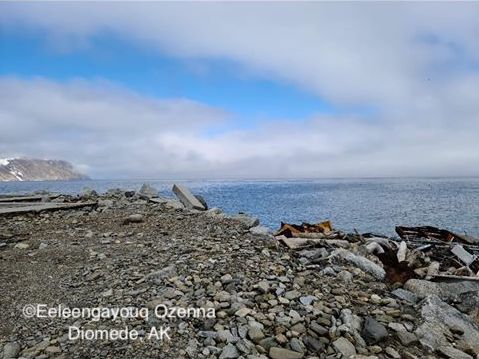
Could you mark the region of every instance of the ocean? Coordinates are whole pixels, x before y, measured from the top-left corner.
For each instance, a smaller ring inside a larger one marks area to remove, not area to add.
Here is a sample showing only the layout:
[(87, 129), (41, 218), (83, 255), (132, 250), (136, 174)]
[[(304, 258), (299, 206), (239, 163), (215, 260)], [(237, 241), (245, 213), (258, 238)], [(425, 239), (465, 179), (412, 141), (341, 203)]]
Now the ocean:
[(479, 178), (398, 178), (382, 179), (330, 179), (308, 180), (215, 180), (193, 181), (151, 180), (98, 180), (76, 181), (10, 182), (0, 182), (0, 194), (9, 193), (25, 193), (41, 190), (75, 194), (87, 187), (103, 192), (110, 188), (121, 188), (127, 190), (138, 190), (143, 183), (148, 183), (157, 188), (165, 196), (172, 197), (171, 186), (175, 183), (179, 182), (191, 188), (194, 193), (203, 195), (211, 207), (218, 207), (231, 214), (241, 212), (249, 213), (260, 218), (261, 223), (274, 230), (279, 228), (281, 221), (293, 223), (322, 221), (328, 219), (332, 221), (335, 228), (347, 231), (371, 232), (380, 234), (395, 235), (394, 227), (398, 225), (414, 226), (429, 225), (469, 234), (479, 236)]

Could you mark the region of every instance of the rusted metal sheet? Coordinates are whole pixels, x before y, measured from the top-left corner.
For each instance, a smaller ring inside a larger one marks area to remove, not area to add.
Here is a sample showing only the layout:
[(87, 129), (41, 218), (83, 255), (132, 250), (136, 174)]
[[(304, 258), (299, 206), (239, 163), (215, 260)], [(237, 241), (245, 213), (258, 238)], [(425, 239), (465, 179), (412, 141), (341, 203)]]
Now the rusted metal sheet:
[[(288, 238), (295, 237), (299, 237), (303, 235), (308, 233), (315, 234), (330, 234), (333, 230), (332, 223), (329, 221), (325, 221), (320, 223), (315, 224), (311, 224), (303, 222), (301, 225), (291, 224), (281, 222), (281, 227), (279, 231), (274, 236), (280, 236), (282, 235)], [(320, 238), (323, 236), (317, 236), (316, 238)], [(308, 236), (306, 237), (310, 238), (313, 236)]]

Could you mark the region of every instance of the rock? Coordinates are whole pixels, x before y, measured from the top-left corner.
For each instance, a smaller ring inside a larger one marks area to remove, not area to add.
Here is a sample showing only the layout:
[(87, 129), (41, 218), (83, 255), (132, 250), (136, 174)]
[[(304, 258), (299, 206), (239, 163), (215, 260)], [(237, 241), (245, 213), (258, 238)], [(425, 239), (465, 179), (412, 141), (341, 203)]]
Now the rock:
[(417, 341), (417, 338), (415, 334), (410, 332), (405, 329), (404, 330), (400, 330), (396, 332), (396, 334), (401, 343), (405, 346), (408, 346)]
[(231, 218), (237, 221), (238, 221), (244, 225), (249, 229), (259, 225), (260, 222), (258, 218), (252, 217), (248, 215), (243, 213), (238, 213), (240, 214), (234, 215)]
[(413, 304), (415, 304), (417, 301), (418, 300), (416, 295), (410, 291), (400, 288), (398, 288), (391, 292), (391, 294), (400, 299), (404, 300)]
[(332, 343), (332, 344), (336, 351), (342, 354), (344, 358), (348, 358), (354, 355), (356, 355), (356, 350), (354, 346), (350, 341), (343, 337), (340, 337)]
[(250, 233), (263, 236), (271, 234), (271, 230), (265, 226), (259, 225), (249, 229)]
[(299, 359), (303, 357), (304, 355), (303, 353), (294, 351), (279, 347), (271, 347), (269, 351), (269, 354), (270, 358), (275, 359)]
[(289, 300), (293, 300), (298, 298), (302, 295), (301, 294), (300, 292), (296, 290), (291, 290), (293, 291), (289, 291), (284, 294), (284, 297)]
[(220, 279), (223, 284), (227, 284), (233, 281), (233, 279), (231, 275), (231, 274), (228, 273), (228, 274), (223, 275)]
[(415, 333), (422, 345), (429, 350), (434, 351), (441, 347), (445, 347), (449, 346), (449, 342), (447, 338), (451, 328), (455, 328), (460, 329), (464, 333), (461, 337), (461, 344), (479, 353), (479, 326), (471, 320), (471, 318), (444, 302), (436, 295), (430, 295), (423, 300), (421, 311), (421, 316), (424, 321), (416, 330)]
[(158, 190), (146, 183), (144, 183), (138, 192), (139, 197), (143, 199), (149, 199), (158, 197)]
[(3, 352), (3, 358), (5, 359), (16, 358), (20, 351), (20, 345), (16, 342), (10, 342), (6, 344), (5, 344)]
[(263, 332), (260, 328), (256, 327), (250, 327), (248, 330), (248, 336), (254, 343), (258, 342), (265, 337), (264, 333)]
[(183, 205), (188, 209), (194, 209), (204, 211), (206, 210), (206, 207), (193, 195), (189, 189), (183, 186), (175, 184), (172, 189), (175, 194)]
[(219, 357), (221, 359), (234, 359), (239, 357), (240, 355), (236, 347), (232, 344), (227, 344), (222, 350), (222, 351)]
[(377, 321), (371, 317), (367, 317), (364, 322), (363, 329), (361, 334), (364, 339), (368, 345), (372, 345), (377, 343), (381, 341), (388, 336), (388, 332), (385, 326)]
[(421, 299), (431, 295), (435, 295), (446, 301), (457, 300), (461, 294), (469, 292), (479, 291), (479, 281), (467, 281), (467, 280), (456, 282), (431, 282), (426, 280), (410, 279), (405, 283), (404, 288), (416, 294)]
[(222, 210), (216, 207), (214, 207), (205, 211), (205, 215), (211, 218), (216, 218), (221, 219), (225, 217), (225, 215)]
[(338, 280), (345, 283), (349, 283), (352, 282), (353, 278), (353, 276), (350, 272), (346, 271), (342, 270), (344, 271), (339, 272), (337, 275)]
[(326, 267), (320, 271), (320, 274), (324, 276), (336, 276), (336, 273), (332, 267), (328, 266), (329, 267)]
[(14, 247), (15, 248), (20, 249), (24, 250), (22, 249), (27, 249), (31, 246), (28, 243), (24, 242), (19, 242), (21, 243), (17, 243)]
[(401, 359), (401, 355), (398, 352), (398, 351), (393, 348), (388, 346), (388, 347), (385, 348), (385, 351), (388, 356), (394, 359)]
[(208, 206), (206, 201), (204, 197), (200, 195), (194, 195), (197, 199), (203, 206), (206, 209), (204, 210), (208, 210)]
[(98, 193), (94, 190), (90, 188), (86, 187), (80, 192), (79, 196), (84, 200), (92, 200), (98, 198)]
[(300, 297), (300, 302), (304, 305), (311, 305), (316, 299), (317, 301), (317, 297), (309, 295), (308, 296), (304, 296)]
[(46, 249), (48, 246), (48, 244), (43, 242), (41, 244), (40, 242), (39, 249), (41, 250)]
[(235, 315), (242, 318), (248, 315), (252, 312), (252, 310), (246, 307), (242, 307), (244, 308), (241, 308), (235, 312)]
[(348, 262), (352, 264), (375, 277), (376, 279), (383, 280), (385, 276), (385, 272), (383, 268), (377, 264), (366, 258), (358, 255), (356, 255), (349, 251), (344, 249), (337, 249), (332, 254), (333, 257), (338, 256), (342, 258)]
[(144, 221), (143, 215), (139, 214), (134, 214), (130, 215), (125, 219), (123, 223), (125, 224), (134, 223), (140, 223)]
[(324, 344), (319, 340), (310, 336), (307, 336), (303, 337), (303, 342), (307, 349), (313, 352), (319, 352), (324, 350)]
[(297, 338), (292, 338), (290, 341), (290, 346), (293, 351), (301, 353), (304, 353), (305, 349), (303, 343)]
[(443, 346), (438, 348), (438, 352), (445, 356), (446, 358), (455, 359), (474, 359), (471, 355), (467, 354), (462, 351), (455, 348), (451, 346)]
[(262, 281), (257, 284), (257, 288), (259, 292), (265, 294), (263, 293), (268, 293), (270, 289), (269, 283), (266, 281)]
[(310, 324), (309, 329), (310, 329), (320, 336), (323, 336), (329, 333), (329, 330), (323, 326), (319, 324), (315, 321), (312, 321)]
[(456, 305), (457, 308), (464, 313), (469, 314), (473, 319), (475, 318), (476, 323), (479, 324), (479, 291), (472, 291), (470, 292), (463, 293), (458, 296), (459, 301)]

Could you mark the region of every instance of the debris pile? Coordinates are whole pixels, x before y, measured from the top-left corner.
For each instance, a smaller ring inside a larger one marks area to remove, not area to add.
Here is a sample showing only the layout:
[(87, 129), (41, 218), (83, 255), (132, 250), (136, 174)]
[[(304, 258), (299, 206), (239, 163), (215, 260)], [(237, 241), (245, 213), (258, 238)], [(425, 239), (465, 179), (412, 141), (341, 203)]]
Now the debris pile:
[[(337, 275), (326, 270), (332, 263), (352, 265), (378, 280), (386, 282), (390, 287), (390, 295), (418, 309), (422, 322), (414, 331), (406, 329), (404, 324), (389, 325), (405, 345), (418, 341), (425, 350), (446, 358), (479, 358), (479, 239), (466, 235), (462, 235), (433, 227), (395, 227), (400, 238), (390, 238), (369, 233), (363, 234), (348, 234), (334, 230), (330, 221), (316, 224), (304, 223), (300, 225), (281, 223), (281, 228), (276, 234), (276, 239), (292, 250), (307, 269), (316, 268), (325, 275)], [(376, 342), (388, 334), (376, 319), (366, 318), (362, 333), (362, 339), (368, 343)]]

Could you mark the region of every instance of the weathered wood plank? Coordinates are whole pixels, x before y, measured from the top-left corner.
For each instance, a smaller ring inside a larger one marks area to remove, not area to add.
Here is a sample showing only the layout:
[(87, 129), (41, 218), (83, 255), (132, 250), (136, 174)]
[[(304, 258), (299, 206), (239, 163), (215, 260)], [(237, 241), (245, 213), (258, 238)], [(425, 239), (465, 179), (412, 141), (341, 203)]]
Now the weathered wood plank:
[(0, 208), (0, 215), (16, 214), (31, 213), (36, 213), (44, 211), (63, 210), (79, 208), (98, 205), (97, 202), (88, 202), (66, 203), (55, 203), (50, 202), (46, 203), (42, 203), (34, 204), (26, 206), (4, 207)]
[(59, 197), (59, 195), (43, 195), (45, 196), (39, 195), (32, 196), (28, 195), (24, 196), (14, 195), (16, 196), (0, 196), (0, 202), (35, 202), (42, 201), (43, 198), (47, 198), (52, 199)]

